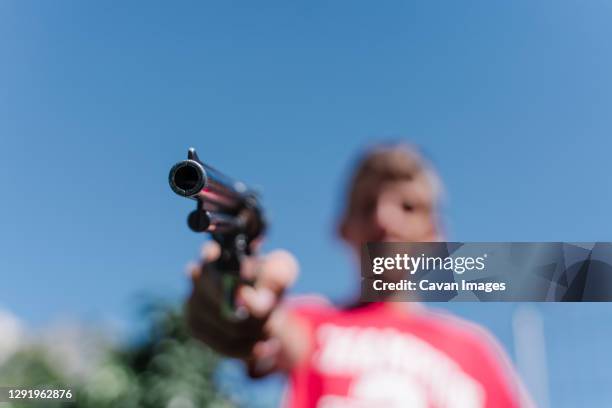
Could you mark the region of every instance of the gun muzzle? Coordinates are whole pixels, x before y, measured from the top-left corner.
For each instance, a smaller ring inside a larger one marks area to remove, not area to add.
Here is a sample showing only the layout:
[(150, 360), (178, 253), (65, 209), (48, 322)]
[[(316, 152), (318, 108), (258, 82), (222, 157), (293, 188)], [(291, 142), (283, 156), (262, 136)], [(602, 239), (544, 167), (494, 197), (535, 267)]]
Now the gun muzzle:
[(171, 169), (169, 175), (169, 184), (173, 191), (178, 195), (202, 201), (207, 206), (203, 209), (214, 211), (221, 211), (225, 212), (238, 211), (243, 207), (247, 192), (246, 186), (242, 183), (231, 179), (212, 167), (200, 161), (194, 148), (190, 148), (188, 152), (188, 159), (177, 163)]
[(169, 183), (172, 190), (178, 195), (193, 199), (198, 201), (198, 208), (189, 216), (189, 227), (196, 232), (227, 233), (234, 231), (245, 231), (249, 237), (254, 237), (260, 234), (265, 227), (257, 201), (253, 192), (249, 191), (244, 183), (234, 180), (201, 161), (198, 157), (194, 148), (189, 148), (187, 160), (181, 161), (172, 166), (169, 175)]
[(177, 194), (186, 197), (193, 197), (206, 187), (208, 183), (206, 171), (202, 165), (196, 161), (187, 159), (176, 164), (171, 168), (169, 178), (169, 183), (173, 191)]

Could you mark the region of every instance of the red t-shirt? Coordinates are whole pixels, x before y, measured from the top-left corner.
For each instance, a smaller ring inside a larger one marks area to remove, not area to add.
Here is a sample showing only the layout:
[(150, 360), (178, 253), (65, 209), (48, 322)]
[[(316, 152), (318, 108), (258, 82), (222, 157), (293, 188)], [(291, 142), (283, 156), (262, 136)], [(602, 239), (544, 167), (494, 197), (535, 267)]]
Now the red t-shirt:
[(426, 311), (420, 306), (410, 306), (410, 311), (404, 310), (397, 304), (372, 303), (355, 309), (341, 310), (322, 305), (303, 305), (292, 309), (296, 316), (307, 324), (311, 347), (307, 358), (290, 373), (286, 405), (292, 408), (312, 407), (323, 408), (372, 407), (451, 408), (486, 407), (507, 408), (520, 407), (519, 392), (510, 368), (503, 355), (483, 329), (455, 318)]

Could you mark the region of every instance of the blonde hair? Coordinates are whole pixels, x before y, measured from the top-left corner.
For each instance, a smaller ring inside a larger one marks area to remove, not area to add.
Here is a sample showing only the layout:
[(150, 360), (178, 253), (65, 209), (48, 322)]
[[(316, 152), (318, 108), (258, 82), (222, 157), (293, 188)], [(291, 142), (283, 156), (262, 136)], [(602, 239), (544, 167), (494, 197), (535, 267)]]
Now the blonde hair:
[(443, 190), (442, 183), (436, 171), (415, 146), (405, 143), (394, 143), (377, 145), (366, 150), (358, 160), (352, 178), (349, 183), (344, 211), (341, 217), (342, 223), (346, 222), (352, 213), (357, 193), (362, 185), (370, 185), (403, 180), (425, 182), (432, 194), (432, 205), (437, 208), (443, 197)]

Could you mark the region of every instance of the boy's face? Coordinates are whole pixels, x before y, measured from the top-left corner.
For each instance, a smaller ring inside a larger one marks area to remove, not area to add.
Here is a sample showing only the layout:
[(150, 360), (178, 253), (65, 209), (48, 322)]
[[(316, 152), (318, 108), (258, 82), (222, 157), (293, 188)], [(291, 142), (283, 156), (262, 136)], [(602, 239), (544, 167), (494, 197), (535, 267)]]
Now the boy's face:
[(342, 236), (357, 252), (363, 242), (421, 242), (436, 241), (440, 240), (436, 220), (434, 194), (430, 185), (423, 179), (418, 178), (414, 180), (400, 180), (381, 183), (374, 180), (365, 180), (358, 188), (354, 195), (351, 205), (352, 210), (341, 231)]

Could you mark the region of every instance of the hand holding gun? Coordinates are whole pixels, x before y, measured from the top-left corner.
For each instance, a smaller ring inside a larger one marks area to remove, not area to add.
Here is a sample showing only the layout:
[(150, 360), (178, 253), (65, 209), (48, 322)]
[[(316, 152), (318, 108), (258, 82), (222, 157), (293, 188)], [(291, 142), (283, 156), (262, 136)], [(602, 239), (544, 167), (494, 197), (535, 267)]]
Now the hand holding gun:
[[(176, 194), (196, 200), (196, 209), (188, 216), (188, 225), (194, 232), (208, 232), (215, 242), (205, 246), (202, 262), (192, 269), (193, 290), (187, 305), (188, 322), (194, 334), (201, 340), (223, 354), (243, 358), (250, 363), (266, 361), (266, 353), (270, 354), (278, 339), (271, 338), (271, 333), (277, 331), (273, 326), (282, 324), (282, 313), (277, 306), (284, 291), (294, 280), (297, 274), (297, 262), (287, 251), (275, 251), (264, 257), (255, 257), (255, 250), (265, 231), (266, 225), (257, 195), (243, 183), (230, 178), (200, 160), (194, 149), (190, 147), (187, 160), (176, 163), (170, 170), (169, 179), (170, 186)], [(250, 364), (253, 372), (262, 372), (261, 367)]]
[(188, 225), (194, 232), (208, 232), (219, 245), (221, 250), (219, 257), (215, 263), (216, 269), (221, 272), (224, 313), (235, 313), (235, 296), (239, 283), (253, 283), (241, 280), (240, 271), (241, 262), (245, 256), (251, 255), (255, 241), (262, 236), (265, 230), (265, 223), (256, 194), (248, 189), (244, 183), (233, 180), (200, 160), (194, 148), (188, 150), (188, 159), (177, 163), (171, 169), (169, 175), (169, 185), (176, 194), (193, 199), (197, 202), (196, 209), (188, 216)]

